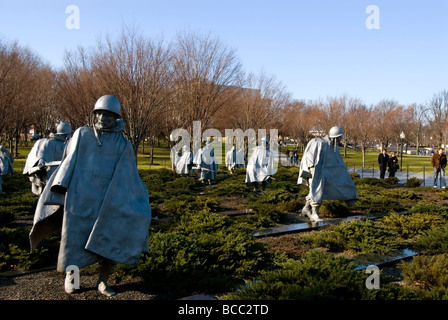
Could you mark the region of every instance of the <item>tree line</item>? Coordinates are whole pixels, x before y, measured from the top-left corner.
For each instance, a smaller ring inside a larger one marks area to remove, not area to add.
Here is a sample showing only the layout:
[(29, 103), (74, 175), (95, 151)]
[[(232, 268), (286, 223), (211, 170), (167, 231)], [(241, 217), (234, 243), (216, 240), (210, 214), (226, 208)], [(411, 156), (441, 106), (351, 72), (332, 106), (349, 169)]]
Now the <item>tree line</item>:
[(406, 143), (418, 145), (427, 144), (438, 145), (447, 143), (448, 91), (444, 90), (433, 95), (423, 104), (403, 105), (396, 101), (385, 99), (370, 107), (360, 99), (345, 95), (310, 101), (294, 99), (283, 83), (274, 76), (262, 70), (256, 73), (245, 71), (235, 49), (228, 46), (216, 36), (192, 32), (181, 32), (169, 43), (162, 38), (149, 38), (126, 26), (117, 38), (107, 37), (92, 47), (82, 47), (66, 53), (63, 66), (56, 70), (29, 49), (4, 39), (0, 40), (0, 138), (9, 142), (9, 146), (17, 157), (20, 139), (25, 140), (31, 127), (42, 136), (48, 136), (60, 121), (68, 122), (74, 129), (92, 123), (91, 111), (97, 99), (104, 94), (111, 94), (117, 97), (122, 105), (122, 115), (126, 125), (125, 134), (132, 143), (135, 153), (143, 141), (149, 146), (152, 154), (154, 143), (162, 139), (169, 141), (169, 135), (174, 129), (183, 128), (191, 132), (193, 121), (200, 120), (204, 128), (224, 129), (278, 129), (280, 136), (293, 138), (299, 147), (304, 147), (308, 141), (316, 135), (326, 134), (331, 126), (338, 125), (345, 131), (344, 145), (358, 146), (363, 152), (374, 142), (386, 146), (390, 143), (400, 143), (400, 132), (406, 132)]

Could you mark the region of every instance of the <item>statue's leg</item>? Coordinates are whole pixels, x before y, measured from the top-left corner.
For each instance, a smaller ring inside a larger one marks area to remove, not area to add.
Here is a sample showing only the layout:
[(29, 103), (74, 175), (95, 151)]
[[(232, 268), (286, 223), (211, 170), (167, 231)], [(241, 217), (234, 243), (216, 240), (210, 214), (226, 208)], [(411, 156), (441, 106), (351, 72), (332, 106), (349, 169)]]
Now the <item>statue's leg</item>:
[(301, 216), (304, 216), (311, 217), (312, 212), (311, 211), (311, 201), (307, 196), (306, 198), (306, 202), (304, 206), (301, 211)]
[(252, 182), (253, 190), (254, 193), (258, 192), (258, 182), (254, 182), (256, 181)]
[(321, 205), (322, 204), (315, 203), (311, 203), (311, 213), (310, 220), (313, 222), (318, 222), (323, 220), (319, 217), (319, 209)]
[(99, 275), (97, 285), (99, 293), (100, 292), (105, 295), (109, 297), (115, 296), (116, 294), (107, 284), (107, 282), (108, 278), (113, 271), (115, 264), (115, 262), (105, 258), (100, 258), (98, 262), (98, 267)]
[(79, 290), (77, 289), (76, 289), (73, 283), (74, 280), (72, 275), (72, 271), (71, 270), (66, 272), (65, 283), (64, 281), (65, 291), (66, 293), (71, 294), (75, 293)]

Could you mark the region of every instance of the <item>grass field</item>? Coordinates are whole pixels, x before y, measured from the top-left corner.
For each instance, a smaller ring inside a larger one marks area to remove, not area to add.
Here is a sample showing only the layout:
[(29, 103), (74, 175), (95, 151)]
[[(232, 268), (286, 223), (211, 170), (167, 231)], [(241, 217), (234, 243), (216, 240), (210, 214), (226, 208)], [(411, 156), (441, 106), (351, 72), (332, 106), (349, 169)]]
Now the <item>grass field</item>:
[[(145, 147), (145, 154), (141, 153), (141, 148), (139, 148), (138, 159), (138, 169), (148, 169), (169, 168), (171, 167), (170, 150), (167, 146), (154, 147), (154, 159), (152, 165), (150, 161), (149, 148)], [(417, 156), (404, 154), (402, 162), (403, 163), (402, 168), (403, 171), (409, 170), (409, 172), (422, 173), (424, 169), (426, 173), (432, 173), (431, 160), (431, 156)], [(347, 156), (342, 158), (348, 168), (362, 168), (362, 153), (359, 151), (354, 151), (350, 149), (347, 149)], [(19, 147), (19, 157), (15, 158), (14, 165), (15, 170), (23, 170), (26, 158), (32, 146), (30, 143), (28, 147), (23, 146)], [(365, 169), (378, 169), (377, 157), (380, 151), (370, 150), (366, 154)], [(224, 166), (225, 150), (223, 146), (222, 155), (222, 163)], [(288, 149), (292, 149), (292, 145), (288, 145)], [(281, 150), (283, 152), (286, 150), (284, 146)], [(342, 147), (340, 150), (342, 156), (343, 154)], [(303, 154), (299, 153), (299, 157), (301, 158)], [(400, 162), (401, 158), (397, 156)]]
[[(424, 168), (426, 173), (431, 173), (433, 169), (431, 165), (431, 156), (420, 156), (403, 154), (401, 170), (404, 172), (409, 169), (409, 172), (422, 173)], [(347, 157), (343, 157), (344, 163), (345, 161), (347, 167), (353, 167), (362, 168), (362, 153), (359, 151), (347, 150)], [(370, 151), (366, 153), (365, 168), (372, 169), (379, 169), (377, 159), (380, 152), (378, 151)], [(401, 157), (397, 156), (399, 163), (401, 163)], [(341, 152), (342, 155), (342, 149)]]

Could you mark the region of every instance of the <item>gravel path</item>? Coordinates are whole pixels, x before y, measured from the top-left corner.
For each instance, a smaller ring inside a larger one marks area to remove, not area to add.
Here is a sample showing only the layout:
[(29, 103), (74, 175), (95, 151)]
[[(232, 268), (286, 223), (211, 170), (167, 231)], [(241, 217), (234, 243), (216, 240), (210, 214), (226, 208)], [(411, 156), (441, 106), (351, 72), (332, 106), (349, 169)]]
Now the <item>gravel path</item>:
[(50, 270), (46, 271), (41, 271), (18, 276), (0, 276), (0, 300), (146, 300), (161, 299), (162, 297), (145, 292), (141, 280), (133, 278), (122, 279), (118, 284), (112, 275), (108, 282), (109, 284), (117, 294), (113, 297), (109, 298), (103, 295), (96, 290), (96, 286), (97, 276), (92, 274), (83, 275), (81, 269), (80, 284), (80, 289), (78, 293), (68, 295), (64, 290), (64, 280), (65, 276), (55, 270)]

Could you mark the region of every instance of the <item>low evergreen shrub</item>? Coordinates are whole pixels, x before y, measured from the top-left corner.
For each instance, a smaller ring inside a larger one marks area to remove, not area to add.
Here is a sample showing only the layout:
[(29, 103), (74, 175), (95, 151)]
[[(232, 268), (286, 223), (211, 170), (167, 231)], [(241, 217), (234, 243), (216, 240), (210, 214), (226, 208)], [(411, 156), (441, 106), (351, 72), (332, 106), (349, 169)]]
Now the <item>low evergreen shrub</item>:
[(323, 201), (319, 211), (322, 217), (344, 217), (350, 215), (350, 210), (345, 201), (335, 200), (326, 200), (328, 201)]
[(328, 230), (321, 232), (307, 235), (303, 235), (305, 241), (309, 242), (315, 247), (320, 247), (325, 248), (333, 252), (338, 252), (349, 251), (356, 255), (361, 254), (375, 253), (382, 254), (391, 254), (400, 248), (402, 243), (397, 233), (387, 228), (383, 228), (370, 220), (355, 220), (350, 222), (344, 222), (338, 225), (333, 226)]
[(398, 184), (399, 180), (397, 177), (387, 177), (389, 178), (385, 178), (384, 180), (387, 184), (391, 185), (395, 185)]
[(425, 231), (430, 230), (439, 226), (445, 223), (444, 219), (440, 215), (429, 213), (416, 213), (408, 215), (399, 214), (395, 212), (393, 212), (387, 216), (383, 217), (378, 223), (386, 228), (390, 228), (399, 234), (402, 238), (407, 239), (415, 237), (417, 235), (425, 233)]
[(180, 214), (204, 210), (212, 212), (218, 211), (219, 207), (219, 200), (214, 197), (209, 197), (195, 196), (183, 194), (184, 195), (180, 195), (174, 196), (164, 202), (164, 205), (161, 210), (166, 213), (172, 215)]
[(243, 179), (240, 181), (232, 177), (217, 184), (215, 188), (211, 189), (209, 192), (214, 195), (219, 196), (237, 197), (246, 196), (250, 195), (252, 193), (252, 189), (245, 184)]
[(222, 297), (223, 300), (300, 300), (317, 299), (321, 300), (330, 299), (336, 299), (359, 300), (368, 298), (370, 294), (365, 285), (365, 274), (360, 271), (355, 270), (355, 266), (348, 260), (320, 250), (312, 250), (304, 255), (301, 260), (289, 260), (276, 269), (262, 272), (261, 276), (251, 281), (247, 281), (245, 286)]
[(408, 179), (405, 184), (405, 187), (409, 188), (413, 188), (420, 187), (420, 186), (423, 182), (424, 181), (415, 177), (412, 177)]
[(6, 271), (14, 269), (27, 270), (34, 269), (52, 264), (54, 264), (57, 258), (59, 247), (59, 241), (60, 235), (56, 234), (46, 238), (42, 241), (36, 251), (31, 254), (29, 252), (30, 248), (28, 234), (29, 236), (30, 227), (23, 227), (19, 228), (0, 228), (0, 271)]
[(440, 227), (428, 230), (427, 230), (425, 234), (420, 235), (415, 238), (414, 244), (421, 250), (426, 254), (433, 255), (447, 253), (448, 251), (448, 225), (444, 225)]
[(448, 215), (448, 207), (445, 205), (441, 205), (431, 202), (419, 202), (411, 207), (409, 210), (410, 213), (429, 213), (438, 214), (447, 219)]
[(359, 195), (359, 200), (350, 208), (353, 210), (358, 210), (363, 211), (367, 213), (385, 213), (393, 211), (399, 211), (404, 208), (402, 204), (399, 200), (388, 197), (383, 195), (376, 195), (373, 193), (371, 194)]
[(410, 190), (403, 189), (399, 188), (400, 189), (386, 189), (381, 191), (380, 194), (384, 196), (399, 200), (420, 200), (423, 198), (421, 194), (416, 193)]
[(245, 278), (256, 276), (262, 270), (272, 268), (274, 255), (268, 252), (265, 245), (260, 242), (256, 242), (250, 234), (229, 226), (226, 218), (217, 214), (201, 211), (202, 212), (187, 213), (179, 217), (168, 232), (149, 234), (149, 252), (142, 255), (136, 272), (143, 280), (146, 287), (153, 290), (178, 294), (190, 293), (194, 291), (203, 291), (218, 292), (228, 290)]
[(432, 256), (421, 255), (414, 256), (411, 262), (401, 262), (399, 265), (402, 271), (403, 279), (408, 284), (426, 289), (435, 288), (441, 288), (448, 289), (448, 253)]
[(374, 178), (370, 177), (367, 177), (363, 178), (355, 179), (355, 184), (358, 185), (363, 185), (363, 184), (372, 186), (376, 186), (384, 188), (389, 188), (390, 186), (390, 184), (383, 179)]

